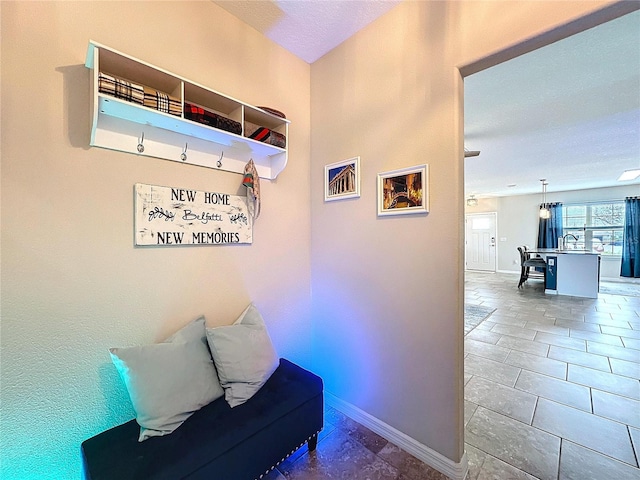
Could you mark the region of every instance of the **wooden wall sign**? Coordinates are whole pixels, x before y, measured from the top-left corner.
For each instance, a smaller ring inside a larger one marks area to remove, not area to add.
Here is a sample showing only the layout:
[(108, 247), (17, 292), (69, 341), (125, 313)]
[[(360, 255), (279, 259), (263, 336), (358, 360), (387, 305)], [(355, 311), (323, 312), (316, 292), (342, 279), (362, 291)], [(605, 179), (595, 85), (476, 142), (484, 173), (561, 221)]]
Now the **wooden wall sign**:
[(135, 245), (146, 246), (150, 245), (163, 246), (221, 244), (252, 244), (252, 221), (249, 215), (246, 197), (221, 193), (207, 192), (188, 189), (140, 184), (135, 184)]

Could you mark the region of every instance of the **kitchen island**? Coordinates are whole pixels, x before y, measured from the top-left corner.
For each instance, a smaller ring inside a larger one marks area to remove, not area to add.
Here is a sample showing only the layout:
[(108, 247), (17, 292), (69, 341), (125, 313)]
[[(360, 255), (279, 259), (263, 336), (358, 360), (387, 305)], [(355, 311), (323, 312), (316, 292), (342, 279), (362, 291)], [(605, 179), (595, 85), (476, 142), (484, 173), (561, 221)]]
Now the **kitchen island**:
[(533, 254), (539, 254), (545, 258), (547, 265), (545, 283), (545, 293), (591, 298), (597, 298), (599, 290), (600, 264), (600, 255), (586, 251), (575, 250), (539, 249), (531, 252)]

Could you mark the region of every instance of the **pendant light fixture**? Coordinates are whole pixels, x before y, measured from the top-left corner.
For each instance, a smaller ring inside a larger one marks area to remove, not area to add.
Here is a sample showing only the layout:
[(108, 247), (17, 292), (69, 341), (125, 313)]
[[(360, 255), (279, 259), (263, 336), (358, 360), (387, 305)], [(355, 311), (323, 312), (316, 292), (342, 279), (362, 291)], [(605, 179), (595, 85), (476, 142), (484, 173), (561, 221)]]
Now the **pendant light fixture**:
[(551, 215), (551, 213), (547, 205), (546, 198), (546, 193), (548, 182), (547, 184), (546, 179), (541, 179), (542, 187), (542, 205), (539, 211), (539, 214), (540, 218), (545, 219), (549, 219)]
[(469, 206), (477, 206), (478, 204), (478, 199), (475, 198), (475, 195), (470, 195), (470, 196), (466, 201), (466, 205)]

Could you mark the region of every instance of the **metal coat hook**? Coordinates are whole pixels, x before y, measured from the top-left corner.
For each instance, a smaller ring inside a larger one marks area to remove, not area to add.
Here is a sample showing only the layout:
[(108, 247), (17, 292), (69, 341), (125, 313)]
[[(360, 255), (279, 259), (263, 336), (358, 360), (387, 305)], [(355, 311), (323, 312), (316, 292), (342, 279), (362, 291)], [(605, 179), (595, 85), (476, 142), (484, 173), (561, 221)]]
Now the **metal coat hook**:
[(143, 146), (144, 138), (144, 132), (142, 132), (141, 139), (140, 137), (139, 142), (137, 146), (137, 150), (139, 153), (143, 153), (144, 151), (144, 144)]
[(220, 156), (216, 164), (219, 169), (222, 165), (222, 159), (224, 155), (224, 152), (222, 151)]
[(183, 162), (187, 160), (187, 154), (186, 154), (188, 147), (188, 143), (185, 143), (185, 146), (183, 151), (180, 156), (180, 158)]

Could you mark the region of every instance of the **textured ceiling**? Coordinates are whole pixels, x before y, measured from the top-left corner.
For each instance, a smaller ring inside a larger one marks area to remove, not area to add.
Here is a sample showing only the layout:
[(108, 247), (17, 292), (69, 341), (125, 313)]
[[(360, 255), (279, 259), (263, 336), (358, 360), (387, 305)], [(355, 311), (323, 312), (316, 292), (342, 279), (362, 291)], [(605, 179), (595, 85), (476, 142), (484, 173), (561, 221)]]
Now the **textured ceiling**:
[[(548, 192), (622, 185), (617, 179), (625, 169), (640, 168), (640, 12), (635, 12), (465, 78), (465, 144), (468, 149), (482, 151), (479, 156), (465, 159), (465, 192), (482, 196), (501, 196), (542, 191), (540, 179), (547, 178)], [(634, 182), (640, 186), (640, 178)]]
[(401, 0), (228, 0), (212, 0), (217, 4), (289, 51), (308, 63), (312, 63), (398, 4)]
[[(483, 197), (536, 193), (541, 191), (540, 179), (547, 178), (549, 192), (623, 185), (616, 180), (625, 169), (640, 168), (640, 12), (635, 12), (465, 78), (465, 146), (470, 150), (481, 150), (480, 156), (465, 158), (465, 193)], [(214, 2), (308, 63), (313, 62), (401, 2), (393, 0), (214, 0)], [(626, 183), (637, 184), (640, 194), (640, 179)]]

